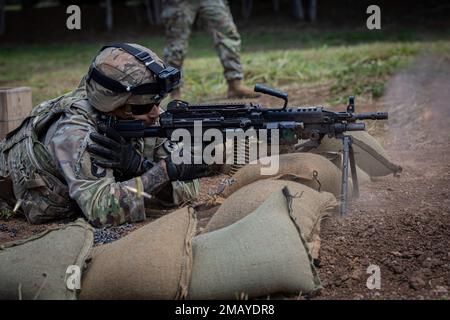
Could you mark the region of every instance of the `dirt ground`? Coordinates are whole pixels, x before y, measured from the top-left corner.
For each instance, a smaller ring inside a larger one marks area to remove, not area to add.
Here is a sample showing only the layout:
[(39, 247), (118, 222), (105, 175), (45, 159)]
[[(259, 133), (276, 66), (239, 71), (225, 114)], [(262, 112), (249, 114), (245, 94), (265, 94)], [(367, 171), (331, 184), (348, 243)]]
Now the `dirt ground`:
[[(397, 75), (390, 80), (385, 96), (368, 107), (361, 106), (359, 111), (385, 110), (390, 112), (390, 120), (381, 126), (370, 126), (374, 134), (380, 139), (394, 161), (404, 167), (400, 177), (384, 177), (375, 179), (372, 183), (360, 188), (361, 197), (350, 204), (348, 214), (344, 217), (334, 216), (323, 221), (321, 233), (322, 241), (320, 257), (316, 264), (325, 289), (313, 299), (448, 299), (450, 284), (450, 132), (450, 60), (439, 57), (422, 56), (412, 68)], [(31, 226), (21, 217), (0, 221), (0, 243), (23, 238), (46, 229), (49, 225)], [(199, 228), (204, 227), (214, 212), (207, 204), (211, 199), (208, 193), (213, 192), (224, 176), (203, 179), (200, 199)], [(365, 284), (370, 275), (366, 271), (370, 264), (379, 266), (381, 273), (381, 289), (369, 290)], [(117, 230), (119, 237), (139, 227), (142, 223)], [(301, 101), (304, 92), (300, 90), (291, 101)], [(306, 88), (320, 97), (322, 88)], [(273, 102), (270, 97), (266, 102)]]
[[(391, 115), (382, 140), (393, 160), (404, 168), (400, 177), (385, 177), (376, 179), (372, 183), (361, 188), (361, 197), (352, 203), (347, 217), (327, 219), (322, 226), (319, 274), (325, 287), (319, 299), (447, 299), (450, 286), (450, 185), (450, 105), (450, 61), (434, 57), (421, 57), (414, 67), (394, 77), (390, 82), (386, 94), (380, 103)], [(381, 290), (369, 290), (366, 286), (366, 280), (370, 275), (366, 271), (370, 264), (379, 265), (381, 273)]]

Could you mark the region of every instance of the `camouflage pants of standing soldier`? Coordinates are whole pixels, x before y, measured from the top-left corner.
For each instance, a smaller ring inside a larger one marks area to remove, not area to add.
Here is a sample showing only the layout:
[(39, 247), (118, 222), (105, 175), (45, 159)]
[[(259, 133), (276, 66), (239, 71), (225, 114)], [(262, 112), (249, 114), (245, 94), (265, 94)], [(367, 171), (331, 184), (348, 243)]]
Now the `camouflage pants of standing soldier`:
[(187, 52), (189, 38), (193, 24), (197, 15), (201, 19), (206, 23), (213, 36), (215, 45), (221, 62), (224, 69), (224, 75), (227, 80), (242, 79), (243, 75), (242, 66), (240, 60), (240, 54), (241, 40), (227, 3), (223, 0), (163, 0), (163, 9), (162, 16), (166, 31), (167, 44), (164, 50), (164, 61), (170, 65), (181, 69), (184, 58)]

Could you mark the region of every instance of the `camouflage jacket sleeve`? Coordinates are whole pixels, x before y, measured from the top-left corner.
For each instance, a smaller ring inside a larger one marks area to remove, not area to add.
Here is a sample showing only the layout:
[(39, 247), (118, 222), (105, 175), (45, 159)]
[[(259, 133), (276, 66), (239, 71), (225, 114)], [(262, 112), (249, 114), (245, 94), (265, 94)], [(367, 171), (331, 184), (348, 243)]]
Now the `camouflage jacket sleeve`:
[[(165, 186), (165, 187), (160, 193), (156, 194), (152, 202), (148, 205), (152, 207), (152, 203), (156, 202), (156, 204), (168, 207), (178, 206), (196, 201), (199, 193), (200, 185), (199, 179), (195, 179), (190, 181), (173, 181)], [(156, 162), (169, 156), (170, 150), (174, 145), (169, 142), (167, 138), (144, 138), (143, 155), (150, 160)]]
[(135, 190), (143, 190), (151, 195), (168, 182), (167, 174), (161, 165), (156, 165), (140, 177), (122, 182), (115, 182), (112, 170), (99, 167), (92, 162), (96, 158), (86, 150), (86, 145), (91, 142), (88, 134), (96, 129), (83, 119), (79, 119), (75, 116), (61, 121), (50, 142), (49, 149), (59, 163), (60, 170), (69, 187), (69, 195), (76, 202), (92, 225), (97, 226), (117, 225), (127, 222), (139, 221), (145, 219), (144, 198)]

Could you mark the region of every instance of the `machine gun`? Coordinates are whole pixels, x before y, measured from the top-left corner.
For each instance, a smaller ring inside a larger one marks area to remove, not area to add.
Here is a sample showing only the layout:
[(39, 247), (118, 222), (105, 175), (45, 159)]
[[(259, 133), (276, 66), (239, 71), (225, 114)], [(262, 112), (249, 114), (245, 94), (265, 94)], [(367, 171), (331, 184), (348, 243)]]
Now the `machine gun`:
[(349, 162), (353, 181), (354, 194), (357, 198), (359, 194), (355, 160), (352, 145), (352, 136), (344, 134), (349, 131), (365, 131), (365, 124), (356, 120), (383, 120), (388, 118), (388, 112), (379, 112), (355, 114), (354, 98), (350, 97), (346, 111), (338, 112), (327, 110), (322, 107), (316, 107), (306, 108), (302, 107), (288, 108), (288, 94), (262, 85), (256, 84), (254, 91), (266, 94), (283, 99), (285, 105), (281, 108), (265, 108), (259, 105), (251, 103), (211, 104), (192, 104), (179, 100), (174, 100), (169, 103), (166, 111), (160, 115), (159, 126), (147, 127), (143, 121), (129, 120), (122, 120), (112, 116), (101, 115), (100, 120), (117, 130), (125, 138), (162, 137), (170, 138), (176, 129), (184, 129), (193, 132), (195, 124), (201, 122), (203, 130), (211, 128), (220, 129), (223, 133), (231, 129), (279, 129), (280, 144), (297, 145), (300, 138), (309, 141), (301, 146), (311, 148), (319, 145), (324, 136), (342, 139), (343, 147), (342, 181), (340, 214), (345, 215), (347, 206), (348, 172)]

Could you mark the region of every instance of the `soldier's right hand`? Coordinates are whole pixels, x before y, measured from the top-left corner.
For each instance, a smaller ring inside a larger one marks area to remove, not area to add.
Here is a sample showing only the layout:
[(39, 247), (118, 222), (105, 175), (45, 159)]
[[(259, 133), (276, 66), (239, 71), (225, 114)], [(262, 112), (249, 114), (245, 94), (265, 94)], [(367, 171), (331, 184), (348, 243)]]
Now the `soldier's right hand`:
[(142, 171), (141, 165), (143, 158), (134, 148), (131, 143), (124, 140), (116, 130), (103, 124), (99, 124), (98, 127), (99, 133), (95, 132), (90, 133), (90, 137), (93, 142), (86, 147), (92, 153), (104, 159), (99, 159), (95, 160), (96, 164), (102, 167), (113, 169), (116, 177), (120, 181), (124, 181), (140, 175)]

